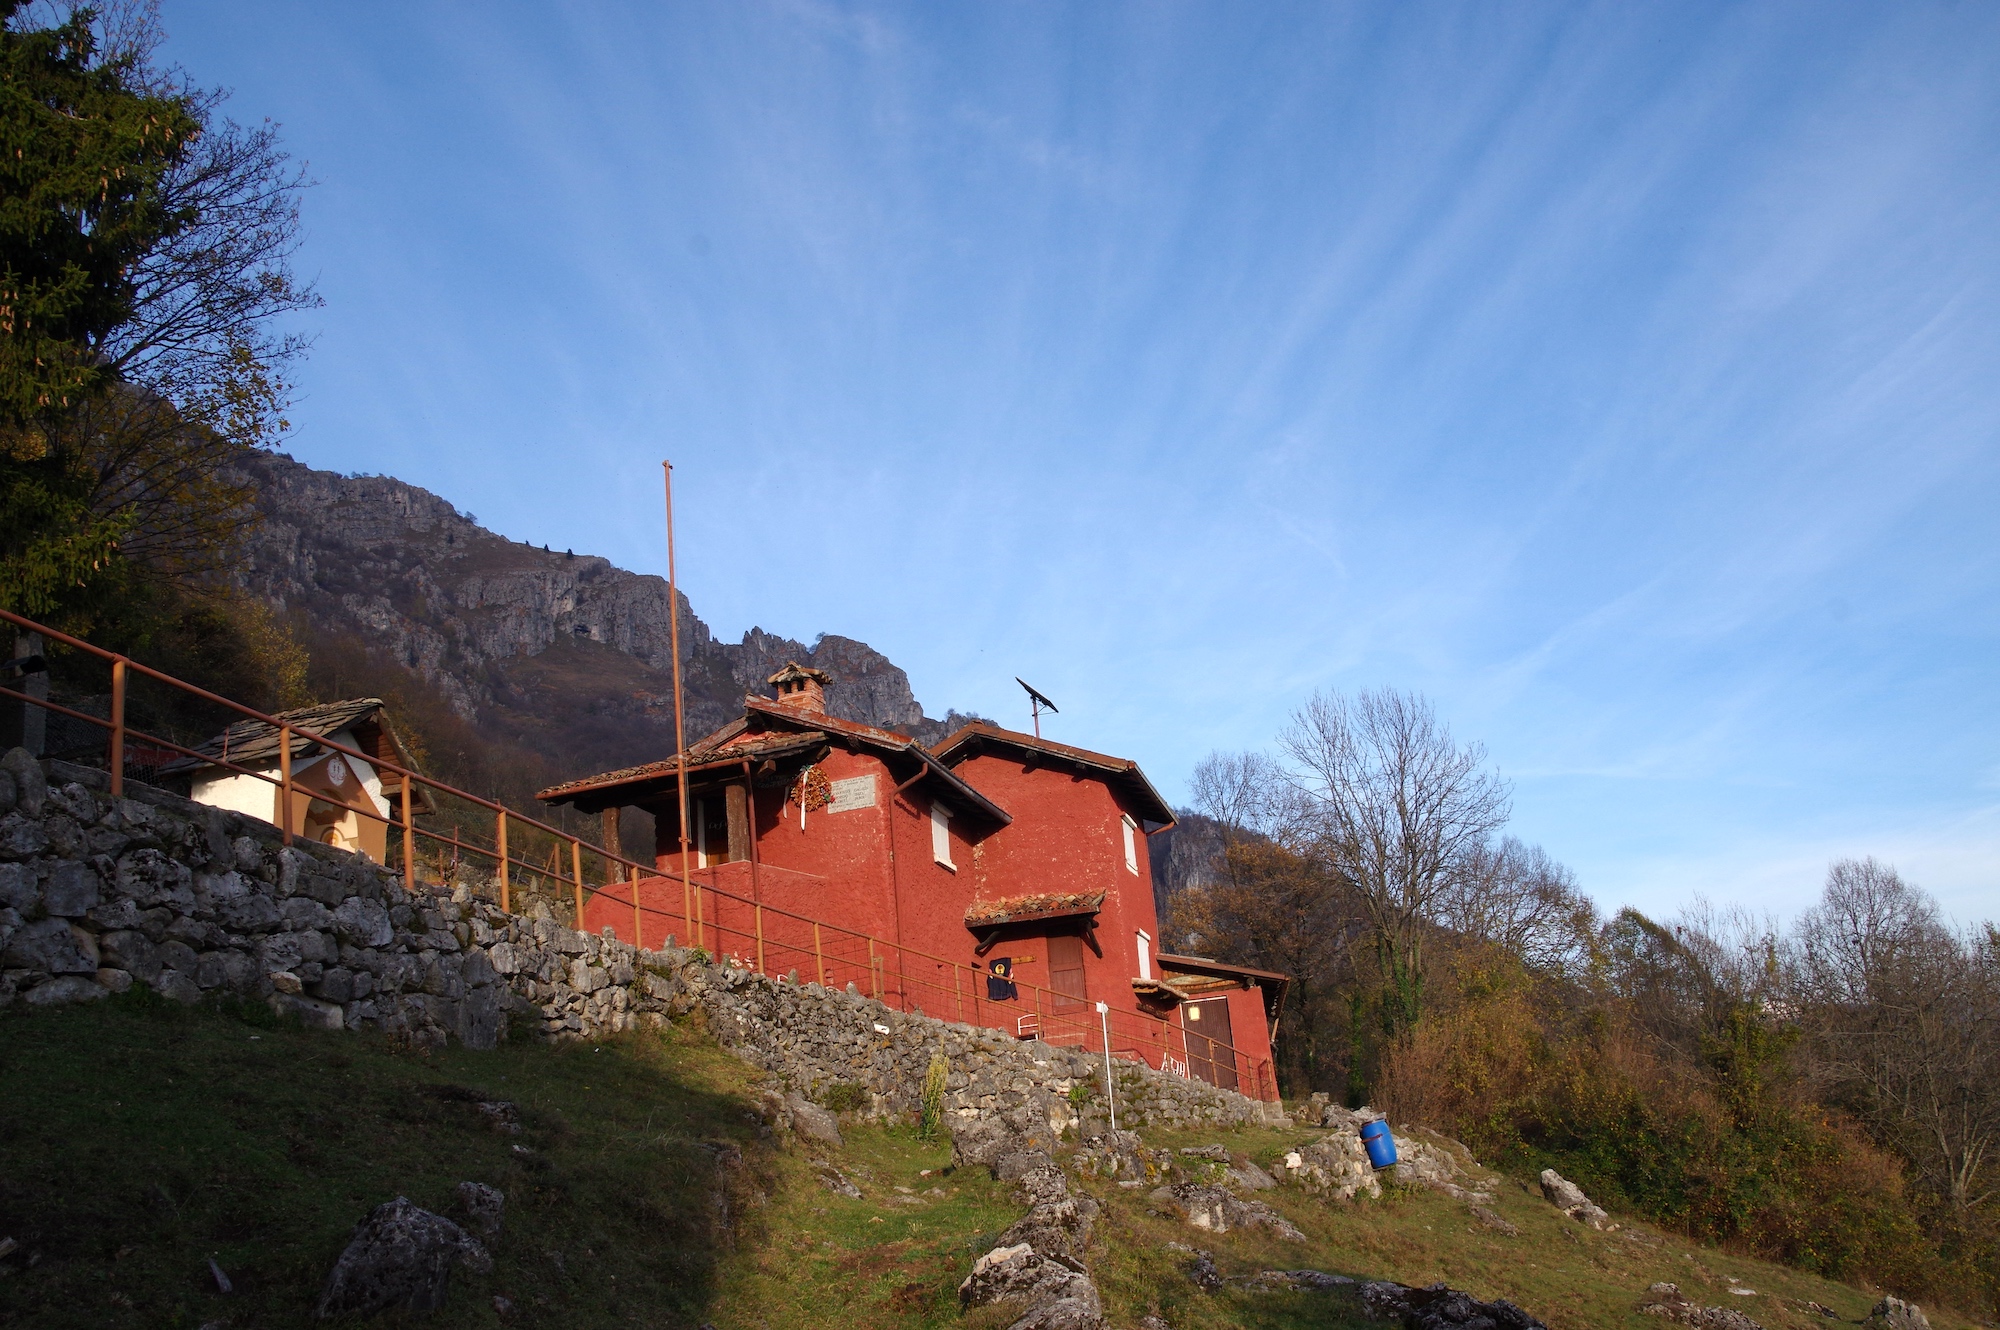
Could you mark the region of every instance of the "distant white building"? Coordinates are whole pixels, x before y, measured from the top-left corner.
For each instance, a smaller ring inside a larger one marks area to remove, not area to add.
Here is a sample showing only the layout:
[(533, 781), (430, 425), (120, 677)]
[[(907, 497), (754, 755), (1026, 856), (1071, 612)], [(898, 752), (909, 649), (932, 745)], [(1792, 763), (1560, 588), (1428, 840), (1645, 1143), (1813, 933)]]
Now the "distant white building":
[[(385, 862), (388, 824), (401, 821), (404, 779), (397, 772), (377, 770), (378, 762), (414, 769), (409, 755), (391, 726), (381, 699), (367, 698), (318, 705), (278, 714), (291, 733), (292, 805), (287, 817), (282, 810), (280, 729), (275, 725), (253, 719), (239, 722), (198, 748), (202, 758), (184, 757), (163, 767), (160, 774), (186, 777), (192, 800), (288, 826), (294, 836), (362, 853), (377, 862)], [(433, 811), (421, 786), (415, 788), (412, 815)], [(320, 740), (345, 746), (367, 756), (335, 752)]]

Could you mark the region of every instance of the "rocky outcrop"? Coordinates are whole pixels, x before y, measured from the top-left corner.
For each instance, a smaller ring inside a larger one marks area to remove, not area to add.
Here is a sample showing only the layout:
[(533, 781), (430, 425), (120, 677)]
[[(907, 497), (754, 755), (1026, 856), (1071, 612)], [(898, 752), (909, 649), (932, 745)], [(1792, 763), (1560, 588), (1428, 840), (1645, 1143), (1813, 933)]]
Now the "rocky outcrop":
[(1863, 1324), (1873, 1330), (1930, 1330), (1930, 1323), (1919, 1306), (1888, 1295), (1879, 1301)]
[(1100, 1207), (1091, 1197), (1071, 1193), (1063, 1170), (1045, 1150), (1021, 1150), (1003, 1157), (992, 1171), (998, 1180), (1015, 1182), (1031, 1208), (1001, 1235), (996, 1245), (1006, 1246), (1026, 1243), (1044, 1256), (1081, 1263)]
[(473, 1181), (466, 1181), (459, 1184), (456, 1191), (458, 1209), (473, 1232), (489, 1241), (498, 1237), (503, 1226), (505, 1197), (503, 1193), (491, 1186)]
[[(586, 711), (606, 740), (637, 727), (627, 745), (653, 756), (671, 752), (671, 624), (665, 580), (620, 569), (601, 557), (547, 549), (497, 536), (437, 495), (390, 477), (341, 475), (309, 468), (281, 454), (254, 454), (243, 459), (237, 478), (254, 490), (260, 519), (233, 574), (240, 587), (284, 610), (298, 611), (325, 635), (356, 635), (383, 656), (421, 676), (464, 718), (527, 725), (557, 704)], [(789, 659), (828, 670), (835, 676), (826, 700), (829, 712), (936, 741), (965, 717), (927, 720), (904, 671), (861, 641), (830, 635), (805, 643), (753, 629), (738, 644), (718, 641), (681, 594), (678, 604), (690, 740), (739, 715), (745, 692), (768, 695), (764, 679)], [(555, 699), (545, 685), (557, 681), (566, 697)]]
[(443, 1307), (452, 1270), (461, 1267), (473, 1273), (490, 1273), (493, 1261), (484, 1246), (453, 1222), (399, 1197), (374, 1209), (360, 1224), (332, 1270), (316, 1309), (321, 1319), (344, 1315), (372, 1315), (389, 1310), (428, 1311)]
[(1133, 1185), (1152, 1184), (1181, 1179), (1184, 1169), (1172, 1150), (1147, 1148), (1137, 1133), (1129, 1130), (1107, 1131), (1084, 1140), (1070, 1160), (1071, 1166), (1080, 1177), (1113, 1181)]
[(1547, 1330), (1544, 1324), (1505, 1298), (1483, 1303), (1467, 1293), (1437, 1283), (1420, 1289), (1383, 1280), (1361, 1285), (1362, 1304), (1373, 1317), (1399, 1322), (1407, 1330)]
[(1159, 1187), (1150, 1194), (1150, 1199), (1162, 1212), (1175, 1215), (1190, 1226), (1219, 1235), (1235, 1229), (1262, 1229), (1285, 1241), (1305, 1242), (1305, 1235), (1284, 1216), (1263, 1202), (1243, 1199), (1222, 1188), (1189, 1182), (1182, 1182)]
[(795, 1094), (785, 1098), (785, 1109), (796, 1133), (807, 1140), (835, 1148), (843, 1147), (844, 1142), (840, 1132), (837, 1115)]
[(1567, 1216), (1593, 1229), (1604, 1230), (1611, 1228), (1607, 1213), (1591, 1201), (1580, 1188), (1551, 1169), (1544, 1169), (1540, 1176), (1540, 1185), (1545, 1197)]
[(1086, 1271), (1069, 1263), (1038, 1254), (1028, 1243), (997, 1247), (978, 1258), (959, 1290), (962, 1305), (968, 1309), (1003, 1304), (1020, 1309), (1020, 1316), (1010, 1323), (1009, 1330), (1096, 1330), (1104, 1325), (1100, 1294)]
[(1356, 1281), (1349, 1277), (1316, 1270), (1303, 1269), (1279, 1271), (1265, 1270), (1254, 1277), (1254, 1284), (1271, 1289), (1287, 1289), (1328, 1293), (1345, 1291), (1356, 1287)]
[(1703, 1306), (1685, 1297), (1677, 1285), (1672, 1283), (1655, 1283), (1648, 1288), (1647, 1293), (1636, 1308), (1640, 1313), (1657, 1317), (1701, 1330), (1762, 1330), (1760, 1324), (1738, 1310), (1717, 1306)]
[(966, 1309), (1003, 1304), (1016, 1315), (1008, 1330), (1101, 1330), (1104, 1324), (1101, 1297), (1083, 1260), (1098, 1207), (1094, 1199), (1071, 1193), (1065, 1173), (1047, 1148), (1040, 1148), (1041, 1123), (1018, 1112), (1014, 1116), (963, 1120), (953, 1128), (955, 1161), (987, 1163), (998, 1180), (1014, 1182), (1030, 1208), (978, 1261), (958, 1291)]
[(1270, 1170), (1280, 1183), (1297, 1186), (1312, 1195), (1339, 1202), (1351, 1201), (1358, 1193), (1379, 1198), (1383, 1191), (1356, 1129), (1343, 1128), (1289, 1151)]

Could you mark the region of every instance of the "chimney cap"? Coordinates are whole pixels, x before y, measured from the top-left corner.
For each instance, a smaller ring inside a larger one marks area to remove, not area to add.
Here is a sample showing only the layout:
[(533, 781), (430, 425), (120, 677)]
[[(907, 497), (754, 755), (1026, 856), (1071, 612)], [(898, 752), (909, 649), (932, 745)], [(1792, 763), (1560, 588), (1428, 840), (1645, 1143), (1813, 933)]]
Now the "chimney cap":
[(767, 678), (767, 683), (780, 689), (781, 693), (785, 691), (785, 684), (796, 684), (809, 680), (825, 687), (833, 682), (831, 674), (823, 670), (801, 665), (789, 660), (786, 665)]
[(825, 688), (831, 681), (831, 675), (825, 671), (788, 662), (785, 667), (770, 676), (768, 682), (776, 688), (778, 704), (794, 711), (810, 714), (825, 714)]

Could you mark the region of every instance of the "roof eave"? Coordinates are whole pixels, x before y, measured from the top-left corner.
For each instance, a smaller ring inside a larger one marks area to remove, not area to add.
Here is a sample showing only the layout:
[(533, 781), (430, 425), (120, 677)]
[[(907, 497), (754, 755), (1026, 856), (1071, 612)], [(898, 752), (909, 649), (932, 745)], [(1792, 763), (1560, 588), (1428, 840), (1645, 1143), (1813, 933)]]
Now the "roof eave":
[(1078, 766), (1105, 778), (1107, 782), (1125, 784), (1128, 796), (1145, 821), (1158, 824), (1152, 830), (1164, 830), (1176, 824), (1175, 813), (1133, 760), (1112, 757), (974, 721), (948, 737), (934, 752), (939, 760), (949, 765), (955, 753), (975, 741), (988, 742)]

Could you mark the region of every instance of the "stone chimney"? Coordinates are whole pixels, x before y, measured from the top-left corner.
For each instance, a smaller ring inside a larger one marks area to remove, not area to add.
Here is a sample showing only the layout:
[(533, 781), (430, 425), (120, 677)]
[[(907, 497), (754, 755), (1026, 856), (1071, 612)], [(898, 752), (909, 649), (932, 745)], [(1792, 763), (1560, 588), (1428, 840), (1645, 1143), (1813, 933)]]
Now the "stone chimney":
[(830, 674), (825, 671), (788, 662), (785, 667), (769, 677), (767, 682), (776, 688), (778, 705), (806, 714), (825, 715), (825, 687), (832, 682)]

